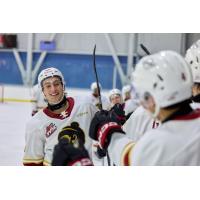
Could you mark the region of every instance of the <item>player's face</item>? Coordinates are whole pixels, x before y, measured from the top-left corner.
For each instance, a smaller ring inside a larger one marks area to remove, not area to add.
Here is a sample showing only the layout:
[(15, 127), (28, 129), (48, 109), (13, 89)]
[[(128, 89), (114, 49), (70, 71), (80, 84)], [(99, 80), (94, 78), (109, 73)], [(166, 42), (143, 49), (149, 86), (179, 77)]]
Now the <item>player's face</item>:
[(110, 98), (111, 104), (114, 105), (118, 103), (122, 104), (120, 103), (122, 103), (122, 99), (121, 96), (116, 94), (117, 95), (112, 95)]
[(98, 97), (99, 96), (98, 89), (96, 88), (93, 93), (94, 95)]
[(200, 94), (200, 88), (199, 84), (194, 84), (192, 88), (192, 95), (195, 96), (199, 94)]
[(63, 90), (63, 86), (61, 80), (57, 77), (51, 77), (49, 78), (45, 80), (44, 79), (43, 86), (43, 92), (47, 100), (50, 104), (55, 104), (61, 101), (63, 96), (64, 91)]

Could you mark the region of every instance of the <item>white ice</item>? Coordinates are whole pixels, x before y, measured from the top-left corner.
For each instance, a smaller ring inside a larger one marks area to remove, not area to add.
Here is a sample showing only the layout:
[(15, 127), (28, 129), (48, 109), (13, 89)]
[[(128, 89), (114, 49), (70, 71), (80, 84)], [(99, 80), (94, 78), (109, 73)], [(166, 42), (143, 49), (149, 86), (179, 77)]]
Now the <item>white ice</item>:
[(29, 103), (1, 103), (0, 106), (0, 166), (13, 166), (22, 165), (23, 153), (25, 145), (25, 126), (26, 122), (30, 119), (31, 115), (31, 104)]

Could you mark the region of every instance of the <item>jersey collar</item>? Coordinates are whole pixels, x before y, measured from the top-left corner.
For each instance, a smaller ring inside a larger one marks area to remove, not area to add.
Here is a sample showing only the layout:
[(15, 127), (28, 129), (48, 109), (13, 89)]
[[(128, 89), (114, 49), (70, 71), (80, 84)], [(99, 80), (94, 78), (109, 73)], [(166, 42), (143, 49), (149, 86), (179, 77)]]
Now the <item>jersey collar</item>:
[(56, 114), (51, 111), (47, 108), (44, 108), (43, 111), (48, 117), (59, 119), (63, 120), (64, 119), (70, 116), (71, 113), (74, 106), (74, 99), (71, 97), (67, 97), (67, 101), (69, 105), (67, 109), (63, 112), (60, 114)]

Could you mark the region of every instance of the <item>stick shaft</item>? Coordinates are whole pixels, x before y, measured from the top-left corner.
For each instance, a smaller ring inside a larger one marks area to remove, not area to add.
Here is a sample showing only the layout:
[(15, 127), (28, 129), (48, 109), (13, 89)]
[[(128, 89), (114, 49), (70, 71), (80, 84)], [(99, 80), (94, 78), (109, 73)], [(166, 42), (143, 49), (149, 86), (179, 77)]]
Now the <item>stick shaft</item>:
[(144, 52), (148, 55), (150, 55), (151, 54), (149, 50), (142, 44), (140, 44), (140, 46)]
[(100, 90), (98, 77), (96, 67), (96, 54), (95, 56), (96, 50), (96, 45), (94, 46), (93, 55), (93, 65), (96, 81), (97, 85), (97, 89), (99, 96), (98, 95), (99, 103), (99, 109), (102, 110), (102, 103)]

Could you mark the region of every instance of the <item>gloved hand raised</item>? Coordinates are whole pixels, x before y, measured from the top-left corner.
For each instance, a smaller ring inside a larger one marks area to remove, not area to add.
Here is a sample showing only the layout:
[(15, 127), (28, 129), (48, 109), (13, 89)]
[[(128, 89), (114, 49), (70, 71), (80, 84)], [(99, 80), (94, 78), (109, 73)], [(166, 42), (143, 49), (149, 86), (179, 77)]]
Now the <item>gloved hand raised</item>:
[(89, 157), (89, 155), (87, 151), (84, 146), (85, 140), (84, 132), (83, 131), (79, 126), (80, 125), (76, 122), (72, 122), (71, 126), (64, 127), (59, 134), (58, 139), (58, 143), (55, 147), (54, 150), (52, 164), (54, 166), (76, 166), (74, 165), (83, 166), (89, 166), (93, 165)]
[(124, 133), (122, 130), (121, 126), (117, 121), (117, 120), (110, 115), (108, 111), (103, 110), (97, 112), (92, 120), (91, 124), (90, 125), (89, 136), (93, 139), (97, 141), (99, 141), (99, 145), (101, 149), (107, 149), (108, 146), (110, 142), (112, 134), (116, 132)]

